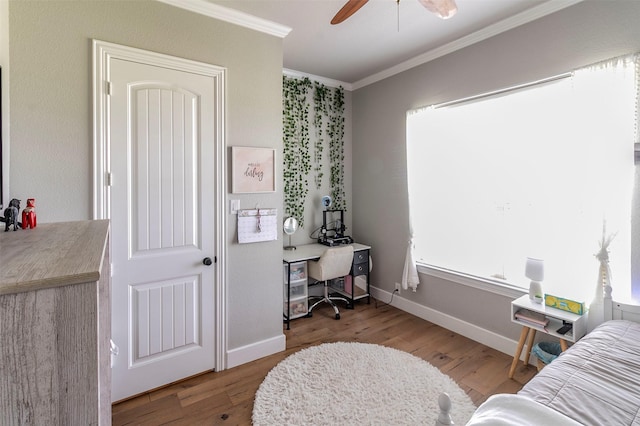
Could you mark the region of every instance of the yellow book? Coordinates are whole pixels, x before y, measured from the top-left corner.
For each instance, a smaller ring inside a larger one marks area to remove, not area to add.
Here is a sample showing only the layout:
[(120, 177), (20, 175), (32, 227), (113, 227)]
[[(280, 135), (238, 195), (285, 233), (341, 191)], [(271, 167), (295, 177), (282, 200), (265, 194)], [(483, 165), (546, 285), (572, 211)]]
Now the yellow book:
[(558, 309), (574, 313), (575, 314), (582, 315), (584, 312), (584, 303), (571, 300), (547, 294), (545, 294), (545, 305)]

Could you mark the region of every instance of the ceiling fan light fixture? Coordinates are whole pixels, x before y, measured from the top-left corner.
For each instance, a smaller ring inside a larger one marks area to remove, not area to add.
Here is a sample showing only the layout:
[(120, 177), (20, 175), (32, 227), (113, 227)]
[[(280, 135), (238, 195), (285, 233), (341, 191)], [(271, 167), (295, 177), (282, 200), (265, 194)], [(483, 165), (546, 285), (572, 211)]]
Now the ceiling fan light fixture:
[(454, 0), (419, 0), (420, 3), (431, 12), (438, 16), (439, 18), (444, 19), (448, 19), (454, 16), (457, 12), (457, 6)]

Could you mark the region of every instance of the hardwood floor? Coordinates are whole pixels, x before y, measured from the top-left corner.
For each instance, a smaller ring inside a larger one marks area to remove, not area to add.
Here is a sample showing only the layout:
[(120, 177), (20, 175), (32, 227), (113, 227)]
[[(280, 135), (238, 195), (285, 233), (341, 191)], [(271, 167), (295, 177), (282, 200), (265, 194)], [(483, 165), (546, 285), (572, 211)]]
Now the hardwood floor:
[(370, 305), (360, 301), (353, 310), (341, 309), (341, 320), (333, 320), (333, 310), (327, 305), (317, 307), (312, 318), (303, 318), (291, 321), (291, 330), (285, 330), (287, 341), (286, 351), (224, 371), (207, 373), (185, 380), (117, 404), (113, 406), (113, 425), (250, 425), (255, 392), (270, 369), (287, 356), (303, 348), (327, 342), (350, 341), (379, 344), (409, 352), (427, 361), (455, 380), (477, 405), (494, 393), (515, 393), (536, 374), (536, 368), (520, 363), (513, 380), (507, 377), (512, 358), (507, 355), (390, 306), (372, 300)]

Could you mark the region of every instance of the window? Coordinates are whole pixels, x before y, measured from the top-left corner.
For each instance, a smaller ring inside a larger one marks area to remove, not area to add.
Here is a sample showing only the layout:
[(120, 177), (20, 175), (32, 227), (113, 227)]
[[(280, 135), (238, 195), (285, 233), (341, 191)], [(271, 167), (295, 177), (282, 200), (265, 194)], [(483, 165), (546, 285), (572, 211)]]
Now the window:
[(524, 275), (526, 257), (535, 257), (545, 260), (544, 291), (559, 296), (589, 301), (595, 293), (599, 263), (595, 257), (606, 221), (607, 234), (617, 233), (610, 247), (610, 261), (616, 298), (630, 293), (631, 223), (631, 200), (634, 176), (634, 150), (637, 94), (635, 57), (625, 57), (577, 70), (569, 77), (442, 107), (430, 107), (408, 112), (407, 120), (407, 149), (409, 198), (416, 259), (420, 263), (528, 289), (529, 281)]

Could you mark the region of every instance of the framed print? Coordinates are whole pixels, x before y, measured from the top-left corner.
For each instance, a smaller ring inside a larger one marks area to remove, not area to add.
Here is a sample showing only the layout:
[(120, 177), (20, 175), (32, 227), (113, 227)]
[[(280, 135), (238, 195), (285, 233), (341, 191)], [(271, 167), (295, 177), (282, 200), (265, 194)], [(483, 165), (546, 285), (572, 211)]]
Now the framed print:
[(248, 193), (275, 192), (275, 149), (267, 148), (243, 147), (232, 147), (232, 193)]

